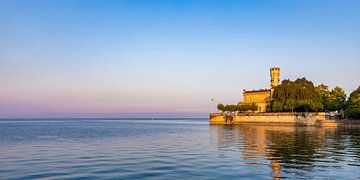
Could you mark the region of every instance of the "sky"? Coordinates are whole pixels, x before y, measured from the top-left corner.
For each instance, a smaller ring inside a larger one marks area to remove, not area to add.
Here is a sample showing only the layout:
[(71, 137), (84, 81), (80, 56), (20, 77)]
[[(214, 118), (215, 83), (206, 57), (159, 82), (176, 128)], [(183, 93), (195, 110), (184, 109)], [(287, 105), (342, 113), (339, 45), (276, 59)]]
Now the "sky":
[(76, 0), (0, 0), (0, 118), (95, 117), (208, 117), (208, 113), (214, 110), (217, 102), (233, 104), (241, 100), (243, 89), (270, 88), (269, 68), (273, 66), (281, 67), (281, 79), (295, 79), (303, 76), (317, 84), (323, 83), (331, 87), (340, 86), (349, 94), (360, 85), (360, 0), (301, 0), (297, 1), (285, 0), (243, 0), (239, 1), (221, 0), (188, 0), (116, 0), (112, 1)]

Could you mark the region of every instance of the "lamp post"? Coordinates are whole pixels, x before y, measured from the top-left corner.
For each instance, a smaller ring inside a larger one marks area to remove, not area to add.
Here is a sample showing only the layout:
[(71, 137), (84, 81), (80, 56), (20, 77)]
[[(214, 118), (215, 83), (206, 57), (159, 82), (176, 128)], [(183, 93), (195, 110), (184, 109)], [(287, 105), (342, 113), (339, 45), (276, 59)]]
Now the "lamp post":
[(213, 110), (214, 106), (214, 100), (215, 99), (211, 98), (211, 104), (210, 113), (214, 113), (214, 108)]

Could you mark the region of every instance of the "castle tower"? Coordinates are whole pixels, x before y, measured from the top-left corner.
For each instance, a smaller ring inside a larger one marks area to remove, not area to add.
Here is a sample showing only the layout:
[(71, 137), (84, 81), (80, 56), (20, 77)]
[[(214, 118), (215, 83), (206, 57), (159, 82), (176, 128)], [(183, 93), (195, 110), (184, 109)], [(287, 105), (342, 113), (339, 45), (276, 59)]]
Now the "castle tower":
[(280, 83), (280, 68), (278, 67), (273, 67), (271, 68), (270, 69), (271, 84), (270, 88), (271, 92), (271, 100), (272, 98), (275, 87), (277, 87)]
[(273, 67), (271, 68), (270, 68), (271, 84), (271, 89), (272, 89), (278, 86), (280, 82), (280, 68), (278, 67)]

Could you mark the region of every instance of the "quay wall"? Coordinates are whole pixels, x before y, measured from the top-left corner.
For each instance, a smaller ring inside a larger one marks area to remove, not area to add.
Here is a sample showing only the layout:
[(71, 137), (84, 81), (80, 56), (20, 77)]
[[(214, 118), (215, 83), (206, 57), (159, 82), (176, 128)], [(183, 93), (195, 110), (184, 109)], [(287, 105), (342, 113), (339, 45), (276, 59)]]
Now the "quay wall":
[(324, 121), (321, 121), (321, 123), (317, 124), (322, 127), (340, 127), (347, 126), (356, 127), (360, 127), (360, 120), (358, 119), (348, 119), (336, 120), (328, 119)]
[(295, 125), (314, 126), (326, 120), (325, 113), (321, 112), (317, 113), (313, 112), (303, 113), (295, 112), (297, 113), (285, 113), (243, 113), (235, 114), (217, 113), (213, 113), (209, 115), (210, 120), (209, 123), (212, 124), (236, 124), (251, 123), (274, 124), (276, 123), (281, 124), (291, 124)]

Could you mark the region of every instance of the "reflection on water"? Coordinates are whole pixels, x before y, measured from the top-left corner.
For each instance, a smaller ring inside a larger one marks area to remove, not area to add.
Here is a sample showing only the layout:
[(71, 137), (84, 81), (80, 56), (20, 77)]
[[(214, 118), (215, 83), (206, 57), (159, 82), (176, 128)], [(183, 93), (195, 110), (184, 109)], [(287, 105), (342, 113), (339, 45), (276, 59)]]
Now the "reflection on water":
[[(282, 177), (296, 177), (309, 178), (323, 173), (328, 174), (328, 178), (342, 177), (343, 178), (360, 178), (360, 175), (355, 172), (360, 170), (360, 130), (355, 128), (327, 128), (283, 126), (269, 126), (249, 124), (243, 125), (211, 126), (211, 137), (212, 141), (216, 142), (219, 150), (237, 151), (241, 153), (241, 158), (246, 164), (263, 166), (268, 165), (271, 169), (271, 173), (274, 179)], [(261, 158), (267, 159), (268, 164), (262, 164)]]
[(67, 119), (63, 120), (26, 120), (8, 121), (0, 120), (0, 179), (269, 179), (288, 178), (353, 179), (360, 178), (360, 129), (350, 128), (339, 129), (329, 128), (249, 125), (217, 126), (208, 124), (208, 119), (174, 119), (148, 120), (144, 119), (136, 120), (89, 120), (85, 119), (77, 120)]

